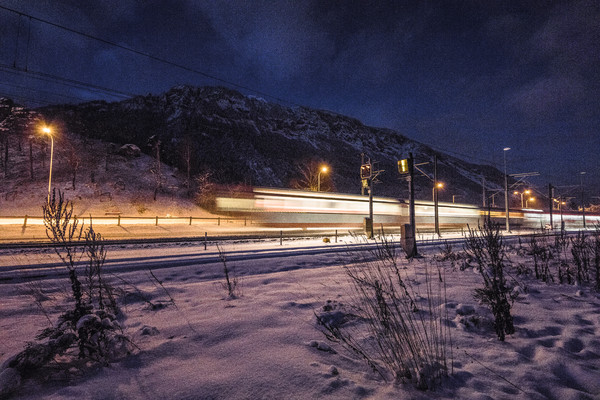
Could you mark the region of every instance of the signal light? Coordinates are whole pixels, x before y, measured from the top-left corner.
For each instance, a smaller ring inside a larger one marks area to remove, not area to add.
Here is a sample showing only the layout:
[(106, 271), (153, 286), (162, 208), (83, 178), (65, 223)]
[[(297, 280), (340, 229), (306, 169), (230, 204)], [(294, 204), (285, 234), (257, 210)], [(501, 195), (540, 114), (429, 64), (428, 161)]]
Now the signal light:
[(400, 174), (404, 174), (409, 173), (408, 160), (408, 159), (397, 160), (398, 168), (398, 170)]
[(360, 169), (360, 175), (362, 179), (367, 179), (371, 178), (372, 175), (371, 166), (370, 164), (363, 164)]

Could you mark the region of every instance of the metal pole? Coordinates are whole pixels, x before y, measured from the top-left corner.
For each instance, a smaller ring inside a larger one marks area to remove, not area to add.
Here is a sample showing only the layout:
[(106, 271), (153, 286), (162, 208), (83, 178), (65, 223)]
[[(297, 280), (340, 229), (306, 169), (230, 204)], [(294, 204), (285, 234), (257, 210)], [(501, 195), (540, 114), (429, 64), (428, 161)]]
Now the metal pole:
[[(362, 185), (363, 180), (361, 175), (361, 196), (364, 196), (364, 188), (365, 190), (363, 183)], [(365, 154), (363, 153), (361, 153), (361, 166), (364, 165), (364, 158)]]
[(321, 171), (319, 171), (318, 176), (318, 180), (317, 191), (320, 192), (320, 181)]
[(482, 204), (483, 208), (486, 208), (486, 192), (485, 177), (482, 177)]
[(563, 197), (561, 194), (560, 199), (559, 206), (561, 222), (561, 234), (563, 230), (564, 232), (564, 228), (563, 211), (562, 205), (563, 201)]
[(439, 238), (440, 236), (439, 220), (438, 199), (438, 193), (437, 170), (437, 155), (434, 155), (434, 200), (434, 222), (435, 234), (437, 234)]
[(369, 178), (369, 217), (372, 222), (373, 220), (373, 179), (371, 178)]
[(524, 208), (524, 192), (522, 192), (520, 193), (521, 199), (521, 208)]
[(553, 230), (553, 187), (550, 183), (549, 186), (549, 209), (550, 225), (550, 229)]
[(53, 137), (50, 133), (51, 143), (51, 154), (50, 163), (49, 174), (48, 193), (48, 200), (47, 198), (48, 204), (50, 201), (51, 181), (52, 176), (53, 160), (53, 154), (54, 142)]
[(504, 167), (505, 189), (505, 216), (506, 232), (510, 232), (509, 215), (509, 211), (508, 190), (508, 180), (506, 164), (506, 151), (511, 150), (509, 149), (511, 148), (507, 147), (503, 149), (504, 159)]
[(416, 239), (415, 205), (414, 186), (414, 161), (412, 153), (409, 153), (408, 165), (409, 171), (409, 216), (410, 228), (412, 236), (413, 243), (412, 250), (412, 254), (407, 254), (408, 257), (412, 257), (417, 256), (418, 252), (417, 250)]
[(586, 227), (585, 211), (584, 192), (583, 179), (583, 175), (586, 173), (584, 172), (580, 172), (580, 177), (581, 197), (582, 210), (583, 226), (584, 230)]

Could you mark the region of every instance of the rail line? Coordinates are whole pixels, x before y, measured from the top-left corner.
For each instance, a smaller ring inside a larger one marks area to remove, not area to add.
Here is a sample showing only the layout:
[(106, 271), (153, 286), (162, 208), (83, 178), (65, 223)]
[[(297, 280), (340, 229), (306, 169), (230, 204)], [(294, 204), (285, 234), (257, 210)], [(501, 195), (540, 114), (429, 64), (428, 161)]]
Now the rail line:
[[(339, 264), (343, 254), (376, 250), (381, 243), (360, 242), (356, 243), (349, 242), (331, 243), (324, 245), (306, 245), (290, 247), (281, 247), (275, 244), (265, 248), (251, 248), (223, 251), (215, 250), (215, 245), (220, 241), (250, 242), (257, 237), (243, 238), (236, 237), (217, 237), (211, 238), (210, 249), (205, 249), (200, 245), (194, 245), (188, 249), (176, 248), (186, 252), (179, 254), (168, 254), (110, 257), (105, 260), (104, 267), (104, 273), (131, 272), (146, 270), (193, 267), (210, 264), (221, 264), (221, 255), (225, 255), (228, 262), (237, 262), (290, 257), (307, 257), (325, 254), (340, 255), (337, 259), (331, 261)], [(53, 279), (67, 276), (67, 270), (62, 262), (58, 260), (51, 262), (35, 262), (31, 264), (24, 265), (17, 262), (0, 266), (0, 284), (24, 282), (34, 280)], [(432, 238), (417, 240), (418, 248), (426, 250), (444, 245), (449, 243), (454, 245), (464, 243), (464, 237), (460, 236), (448, 238)], [(174, 237), (166, 241), (159, 242), (144, 240), (113, 240), (110, 244), (106, 243), (109, 247), (156, 243), (161, 244), (170, 244), (178, 242)], [(519, 236), (526, 237), (534, 234), (504, 236), (507, 242), (516, 242)], [(86, 266), (87, 260), (81, 259), (75, 263), (77, 268)], [(180, 242), (194, 243), (189, 238), (181, 238)], [(50, 252), (48, 248), (44, 249), (43, 245), (38, 244), (34, 247)], [(133, 251), (144, 252), (143, 248), (139, 249), (135, 247), (126, 251)], [(392, 238), (394, 244), (399, 245), (397, 236)], [(264, 240), (264, 236), (258, 238)]]

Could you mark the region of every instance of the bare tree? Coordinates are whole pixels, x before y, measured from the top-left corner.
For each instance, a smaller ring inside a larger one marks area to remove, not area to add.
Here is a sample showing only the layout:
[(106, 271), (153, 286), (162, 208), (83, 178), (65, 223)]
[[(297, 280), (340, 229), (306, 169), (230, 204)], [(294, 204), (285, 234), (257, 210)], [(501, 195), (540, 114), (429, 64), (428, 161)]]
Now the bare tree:
[(197, 205), (206, 209), (210, 209), (213, 205), (215, 184), (212, 181), (212, 171), (206, 171), (199, 174), (195, 176), (196, 189), (196, 193), (195, 197)]
[(191, 135), (187, 132), (184, 137), (183, 144), (183, 156), (186, 166), (186, 187), (189, 196), (191, 193), (191, 165), (192, 149), (193, 143)]
[(72, 189), (76, 189), (76, 176), (81, 164), (81, 159), (78, 154), (78, 152), (75, 148), (71, 146), (68, 153), (67, 160), (72, 176)]
[(148, 140), (148, 146), (152, 147), (152, 148), (155, 153), (155, 160), (153, 168), (151, 170), (155, 180), (154, 199), (156, 201), (158, 191), (162, 188), (162, 175), (161, 171), (160, 150), (161, 142), (157, 135), (152, 135)]
[(323, 172), (322, 169), (325, 163), (316, 160), (312, 160), (298, 165), (297, 164), (298, 178), (292, 180), (291, 185), (293, 188), (312, 191), (317, 191), (319, 188), (319, 179), (320, 181), (320, 191), (330, 191), (334, 190), (333, 183), (330, 176), (330, 172)]

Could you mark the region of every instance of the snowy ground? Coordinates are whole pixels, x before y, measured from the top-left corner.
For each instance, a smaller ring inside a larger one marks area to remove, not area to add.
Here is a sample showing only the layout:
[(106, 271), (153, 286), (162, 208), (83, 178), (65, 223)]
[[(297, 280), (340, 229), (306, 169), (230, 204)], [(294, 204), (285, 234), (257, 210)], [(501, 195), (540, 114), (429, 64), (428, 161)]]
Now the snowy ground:
[[(314, 313), (329, 301), (348, 302), (349, 287), (343, 266), (349, 259), (338, 254), (232, 263), (234, 274), (241, 278), (241, 296), (229, 300), (221, 285), (224, 279), (214, 279), (222, 269), (220, 262), (196, 267), (153, 271), (177, 304), (168, 305), (168, 296), (151, 278), (149, 273), (124, 273), (119, 276), (138, 287), (154, 302), (166, 302), (166, 307), (152, 311), (142, 300), (130, 297), (123, 307), (125, 331), (140, 348), (134, 354), (108, 366), (73, 369), (67, 374), (53, 374), (43, 371), (34, 379), (26, 380), (13, 399), (301, 399), (319, 398), (338, 399), (365, 398), (388, 399), (404, 398), (519, 399), (594, 399), (600, 396), (600, 296), (589, 287), (541, 283), (530, 276), (515, 276), (523, 290), (512, 308), (517, 332), (504, 342), (497, 341), (491, 325), (491, 313), (472, 298), (473, 289), (482, 285), (481, 276), (471, 268), (463, 270), (442, 262), (447, 284), (447, 306), (451, 314), (454, 371), (441, 388), (433, 392), (422, 392), (408, 385), (382, 381), (357, 357), (328, 342), (317, 329)], [(31, 287), (25, 284), (0, 284), (0, 363), (23, 348), (49, 322), (27, 293)], [(34, 284), (45, 292), (44, 307), (54, 321), (68, 284), (62, 281), (45, 281)], [(424, 279), (424, 265), (436, 266), (432, 256), (440, 251), (434, 248), (421, 259), (410, 263), (401, 261), (416, 288)], [(266, 244), (234, 243), (223, 250), (251, 249)], [(514, 264), (531, 262), (511, 254)], [(119, 287), (131, 292), (131, 286), (115, 283)]]

